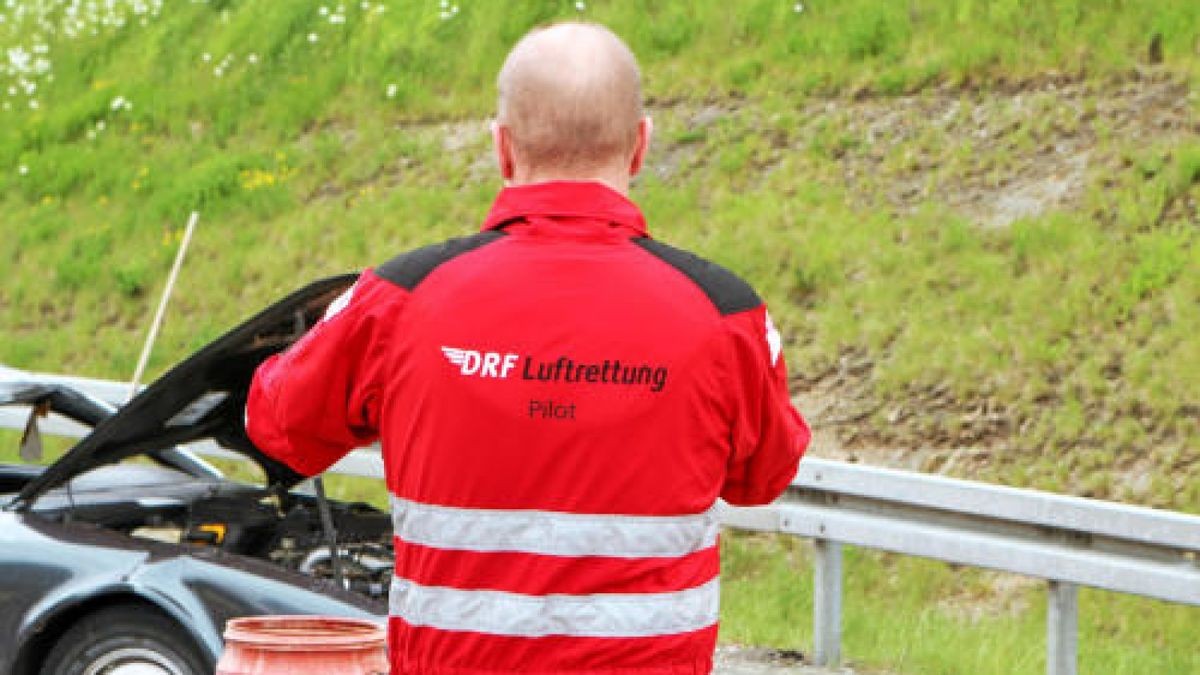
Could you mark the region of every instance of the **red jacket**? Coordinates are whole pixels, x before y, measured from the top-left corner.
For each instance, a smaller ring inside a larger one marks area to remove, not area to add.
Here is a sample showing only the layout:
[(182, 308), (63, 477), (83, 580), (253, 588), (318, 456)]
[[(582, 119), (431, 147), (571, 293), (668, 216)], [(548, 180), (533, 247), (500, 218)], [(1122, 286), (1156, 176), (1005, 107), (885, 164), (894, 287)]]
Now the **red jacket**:
[(320, 473), (352, 448), (380, 439), (396, 529), (389, 640), (393, 674), (494, 675), (499, 672), (673, 675), (709, 673), (717, 629), (719, 559), (714, 503), (761, 504), (776, 498), (794, 476), (810, 434), (790, 402), (780, 341), (763, 304), (748, 285), (721, 267), (649, 238), (637, 206), (600, 184), (561, 182), (502, 190), (480, 233), (415, 250), (364, 273), (355, 285), (293, 349), (266, 362), (256, 374), (248, 405), (248, 433), (260, 448), (306, 475)]

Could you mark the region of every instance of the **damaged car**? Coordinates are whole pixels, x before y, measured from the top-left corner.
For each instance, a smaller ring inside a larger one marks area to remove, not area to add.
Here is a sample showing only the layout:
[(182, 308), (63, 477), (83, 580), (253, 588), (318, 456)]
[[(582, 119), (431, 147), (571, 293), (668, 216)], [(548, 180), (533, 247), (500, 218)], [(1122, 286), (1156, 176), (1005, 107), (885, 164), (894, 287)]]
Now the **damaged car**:
[[(10, 675), (198, 675), (212, 672), (223, 647), (221, 634), (228, 618), (265, 614), (319, 614), (385, 620), (393, 557), (390, 515), (369, 505), (326, 500), (323, 491), (255, 448), (244, 432), (244, 403), (256, 365), (292, 344), (322, 317), (328, 305), (355, 282), (352, 274), (315, 282), (271, 306), (182, 362), (119, 408), (59, 382), (0, 368), (0, 406), (29, 412), (29, 421), (21, 445), (26, 458), (40, 449), (39, 418), (52, 414), (89, 428), (91, 432), (50, 465), (0, 464), (0, 673)], [(258, 465), (265, 477), (259, 485), (232, 480), (187, 448), (195, 443), (209, 443)]]

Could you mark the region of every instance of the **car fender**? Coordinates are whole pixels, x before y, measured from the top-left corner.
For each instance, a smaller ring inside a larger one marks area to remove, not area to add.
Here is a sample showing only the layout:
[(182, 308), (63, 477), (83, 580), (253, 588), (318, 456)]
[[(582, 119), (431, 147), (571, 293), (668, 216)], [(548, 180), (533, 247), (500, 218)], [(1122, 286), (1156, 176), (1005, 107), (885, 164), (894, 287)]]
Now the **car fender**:
[[(112, 537), (93, 534), (87, 530), (71, 530), (10, 514), (0, 517), (5, 533), (2, 537), (9, 577), (3, 584), (17, 615), (6, 615), (5, 622), (12, 634), (0, 640), (7, 645), (9, 654), (0, 654), (0, 671), (22, 675), (65, 620), (69, 622), (73, 612), (103, 597), (128, 594), (130, 590), (125, 580), (149, 557), (146, 551), (131, 547), (87, 546)], [(72, 537), (60, 536), (69, 531)]]
[(339, 588), (330, 582), (282, 569), (258, 560), (215, 550), (201, 549), (194, 554), (150, 561), (139, 567), (129, 581), (140, 596), (150, 598), (189, 630), (195, 640), (215, 661), (223, 647), (222, 633), (227, 620), (238, 617), (269, 614), (280, 615), (313, 614), (359, 618), (386, 623), (386, 604)]
[(268, 614), (314, 614), (363, 618), (383, 624), (386, 620), (386, 604), (340, 589), (330, 582), (288, 571), (254, 559), (209, 549), (181, 550), (173, 555), (143, 555), (122, 568), (109, 565), (102, 573), (74, 578), (43, 596), (26, 614), (15, 643), (21, 647), (13, 663), (13, 675), (31, 673), (36, 658), (77, 619), (99, 608), (123, 602), (141, 602), (157, 608), (181, 627), (213, 666), (223, 650), (222, 635), (226, 621), (235, 617)]

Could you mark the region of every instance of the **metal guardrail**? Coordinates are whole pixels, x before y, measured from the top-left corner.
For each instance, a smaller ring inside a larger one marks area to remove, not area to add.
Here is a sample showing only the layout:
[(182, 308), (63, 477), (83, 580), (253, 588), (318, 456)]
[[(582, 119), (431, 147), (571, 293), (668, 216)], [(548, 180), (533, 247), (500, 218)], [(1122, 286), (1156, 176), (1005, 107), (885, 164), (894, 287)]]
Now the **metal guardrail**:
[(1200, 606), (1200, 517), (1115, 503), (908, 472), (811, 458), (804, 460), (790, 491), (773, 505), (758, 509), (730, 509), (724, 520), (733, 527), (797, 535), (816, 541), (814, 653), (819, 664), (839, 661), (841, 610), (841, 544), (848, 544), (1046, 579), (1048, 583), (1047, 672), (1053, 675), (1075, 674), (1077, 657), (1077, 589), (1080, 585)]
[[(1075, 675), (1077, 659), (1077, 590), (1080, 585), (1200, 606), (1200, 517), (1196, 516), (1102, 501), (807, 457), (786, 495), (770, 506), (750, 508), (722, 507), (722, 522), (731, 527), (811, 538), (815, 544), (814, 627), (814, 660), (823, 666), (840, 662), (842, 599), (842, 545), (852, 545), (1040, 578), (1048, 581), (1047, 624), (1047, 672), (1053, 675)], [(66, 383), (94, 396), (119, 404), (128, 394), (127, 384), (107, 381), (37, 374), (36, 378)], [(355, 450), (329, 471), (337, 473), (379, 478), (384, 470), (378, 448)], [(44, 432), (79, 437), (85, 428), (53, 416), (43, 424)], [(0, 409), (0, 427), (21, 428), (26, 420), (24, 411)], [(209, 442), (190, 446), (200, 454), (239, 458)]]

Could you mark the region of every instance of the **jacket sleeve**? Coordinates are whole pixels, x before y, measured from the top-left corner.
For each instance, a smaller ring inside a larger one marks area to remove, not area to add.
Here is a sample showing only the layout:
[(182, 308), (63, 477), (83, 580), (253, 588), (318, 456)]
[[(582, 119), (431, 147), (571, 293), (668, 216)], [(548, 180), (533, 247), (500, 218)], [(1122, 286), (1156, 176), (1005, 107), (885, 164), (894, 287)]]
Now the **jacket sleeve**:
[(737, 505), (756, 505), (768, 503), (780, 495), (794, 477), (810, 439), (810, 431), (805, 421), (791, 403), (788, 389), (786, 365), (781, 350), (781, 339), (763, 305), (756, 309), (725, 317), (730, 334), (733, 365), (731, 443), (732, 448), (725, 481), (721, 495), (727, 502)]
[(368, 271), (342, 296), (329, 305), (325, 317), (289, 349), (266, 360), (255, 372), (249, 393), (246, 414), (247, 435), (260, 450), (307, 477), (322, 472), (353, 449), (377, 440), (385, 348), (384, 317), (397, 310), (397, 290)]

